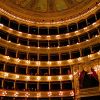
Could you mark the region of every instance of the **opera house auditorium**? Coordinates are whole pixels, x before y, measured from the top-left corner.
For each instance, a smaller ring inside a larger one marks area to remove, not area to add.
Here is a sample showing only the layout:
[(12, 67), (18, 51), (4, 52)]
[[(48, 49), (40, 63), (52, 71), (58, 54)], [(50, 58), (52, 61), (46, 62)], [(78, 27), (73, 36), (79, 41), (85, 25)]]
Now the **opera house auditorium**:
[(0, 100), (100, 100), (100, 0), (0, 0)]

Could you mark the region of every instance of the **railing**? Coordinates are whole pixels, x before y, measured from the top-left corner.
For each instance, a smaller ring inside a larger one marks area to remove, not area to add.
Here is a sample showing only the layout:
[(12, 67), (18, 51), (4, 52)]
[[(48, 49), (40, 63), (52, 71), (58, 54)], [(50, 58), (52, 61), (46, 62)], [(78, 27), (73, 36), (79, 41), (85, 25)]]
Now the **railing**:
[(92, 88), (80, 89), (79, 96), (79, 97), (83, 97), (94, 96), (100, 95), (100, 87), (96, 87)]
[(36, 98), (45, 97), (63, 97), (70, 96), (74, 96), (74, 94), (73, 90), (63, 91), (54, 91), (40, 92), (42, 91), (34, 92), (22, 91), (18, 91), (6, 90), (2, 90), (1, 88), (0, 92), (0, 96), (4, 96), (15, 97), (38, 97)]

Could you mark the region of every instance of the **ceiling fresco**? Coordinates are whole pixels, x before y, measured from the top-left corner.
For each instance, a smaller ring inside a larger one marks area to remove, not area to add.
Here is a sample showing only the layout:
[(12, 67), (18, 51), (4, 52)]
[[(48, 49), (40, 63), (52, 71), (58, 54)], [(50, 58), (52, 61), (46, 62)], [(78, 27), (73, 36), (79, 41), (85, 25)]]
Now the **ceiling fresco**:
[(51, 11), (51, 9), (54, 11), (60, 11), (68, 9), (77, 5), (80, 3), (85, 2), (83, 1), (88, 1), (86, 0), (7, 0), (7, 1), (16, 5), (22, 8), (29, 10), (35, 11), (38, 12), (36, 11), (42, 12), (46, 12)]

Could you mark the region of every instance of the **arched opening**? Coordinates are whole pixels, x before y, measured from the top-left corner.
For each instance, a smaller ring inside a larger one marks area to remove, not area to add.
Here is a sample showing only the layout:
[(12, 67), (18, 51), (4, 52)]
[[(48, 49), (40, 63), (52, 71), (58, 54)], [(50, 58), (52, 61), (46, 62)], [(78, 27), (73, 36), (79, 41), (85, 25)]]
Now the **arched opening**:
[(96, 72), (92, 67), (90, 71), (87, 71), (83, 70), (80, 74), (79, 80), (80, 88), (90, 88), (99, 86), (99, 82), (97, 73)]

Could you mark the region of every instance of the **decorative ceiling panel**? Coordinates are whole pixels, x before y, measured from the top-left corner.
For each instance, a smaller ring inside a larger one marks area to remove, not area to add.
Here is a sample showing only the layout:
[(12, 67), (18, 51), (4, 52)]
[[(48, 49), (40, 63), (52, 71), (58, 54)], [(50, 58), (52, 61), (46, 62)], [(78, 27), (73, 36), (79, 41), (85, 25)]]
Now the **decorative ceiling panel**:
[[(51, 11), (51, 8), (52, 7), (53, 8), (54, 8), (52, 11), (56, 12), (54, 11), (58, 12), (56, 11), (61, 11), (70, 9), (70, 8), (75, 6), (83, 2), (88, 1), (86, 0), (5, 0), (11, 4), (16, 5), (16, 6), (24, 9), (29, 10), (36, 12), (46, 12)], [(49, 4), (50, 5), (52, 6), (50, 7)]]
[(60, 11), (68, 8), (67, 4), (66, 4), (65, 0), (55, 0), (55, 6), (57, 11)]
[(41, 22), (39, 23), (44, 22), (42, 23), (48, 22), (46, 23), (51, 22), (49, 23), (54, 22), (58, 22), (74, 18), (75, 17), (79, 16), (84, 13), (91, 9), (92, 8), (98, 4), (96, 3), (100, 3), (100, 0), (0, 0), (0, 8), (2, 8), (6, 11), (13, 15), (23, 19), (36, 22)]

